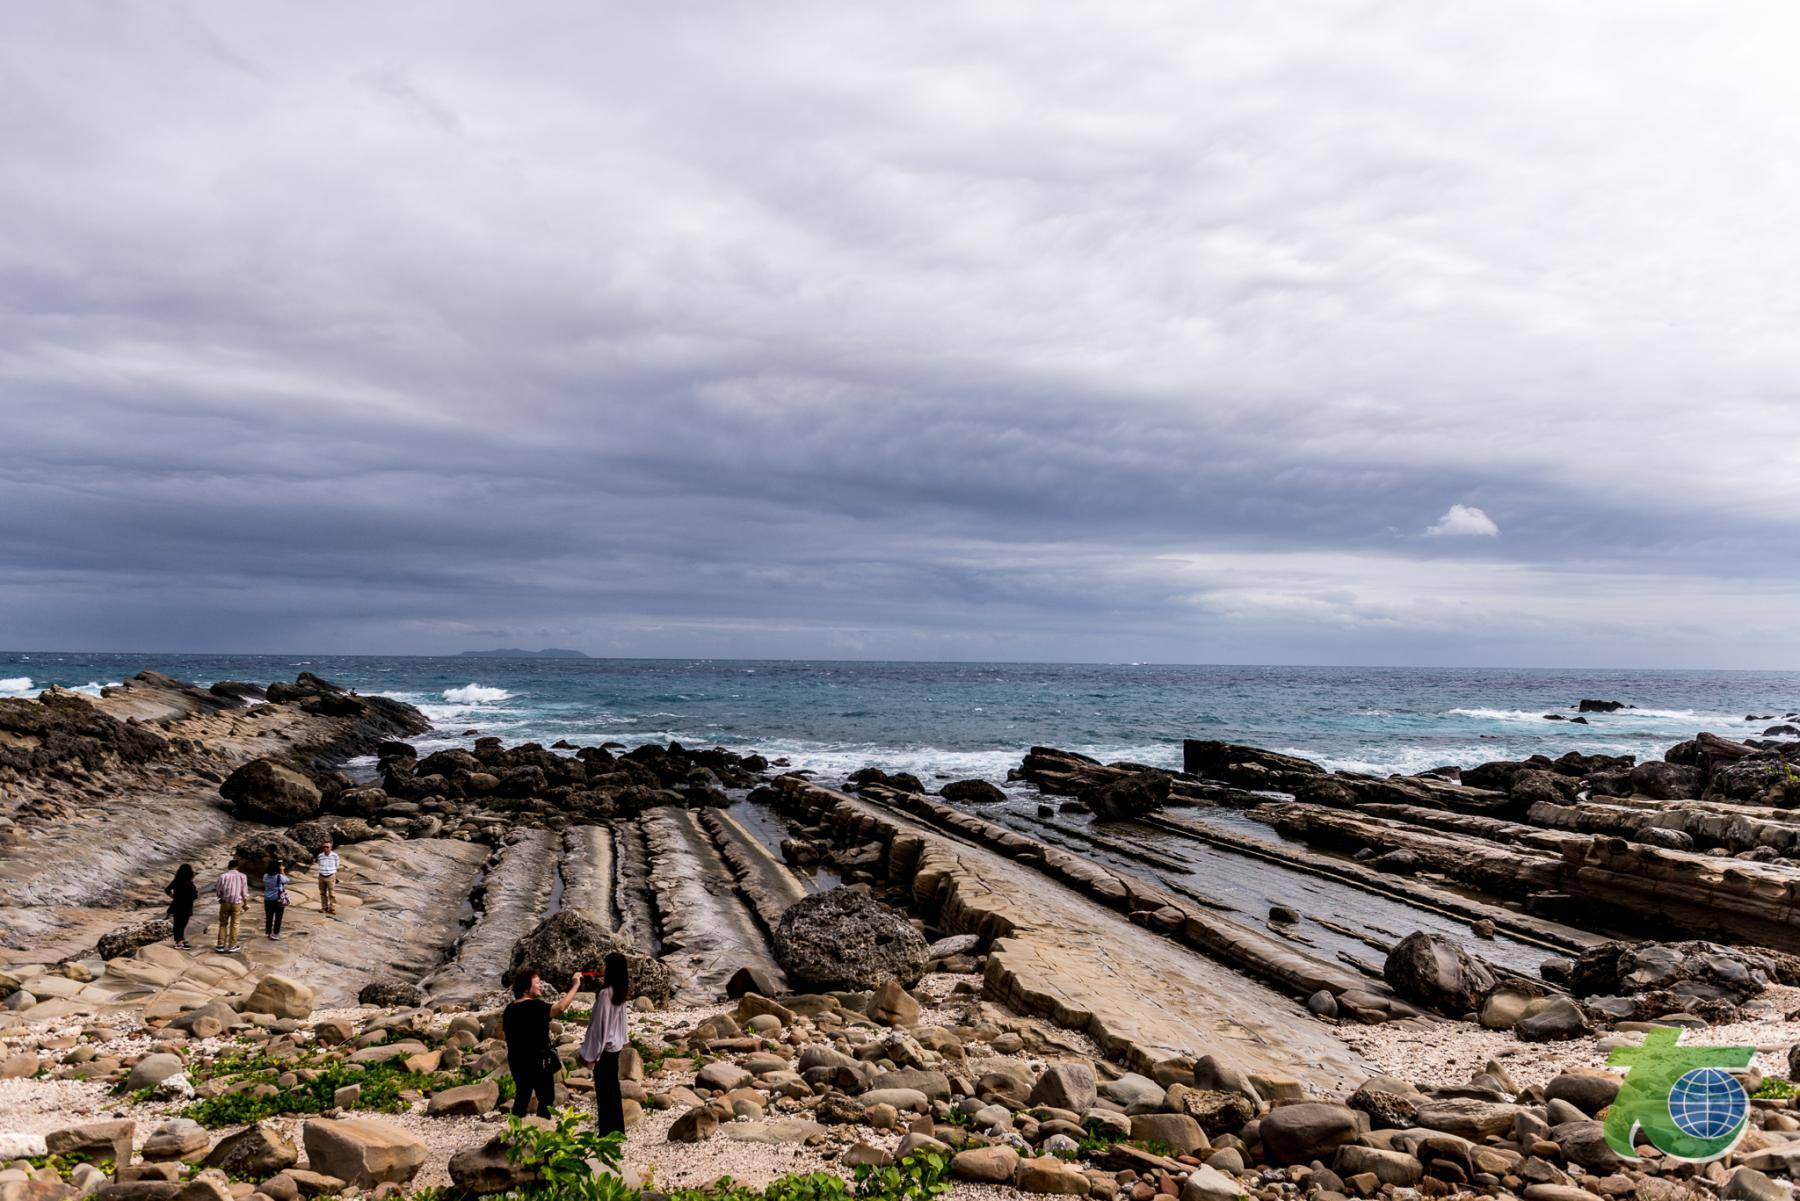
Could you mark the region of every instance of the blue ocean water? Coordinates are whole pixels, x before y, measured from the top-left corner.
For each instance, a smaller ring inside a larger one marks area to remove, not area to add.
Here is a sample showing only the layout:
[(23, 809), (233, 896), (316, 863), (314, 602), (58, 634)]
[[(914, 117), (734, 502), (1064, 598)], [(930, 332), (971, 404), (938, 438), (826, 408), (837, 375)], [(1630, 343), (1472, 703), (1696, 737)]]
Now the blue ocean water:
[[(304, 669), (364, 692), (385, 694), (419, 705), (438, 725), (422, 746), (466, 744), (466, 729), (516, 740), (626, 743), (671, 739), (757, 750), (835, 776), (868, 764), (933, 777), (1003, 777), (1031, 744), (1048, 744), (1114, 759), (1177, 767), (1186, 737), (1218, 738), (1301, 754), (1335, 768), (1387, 773), (1571, 750), (1655, 756), (1701, 729), (1743, 738), (1800, 707), (1800, 672), (1621, 671), (977, 663), (673, 660), (568, 660), (296, 655), (242, 656), (0, 652), (0, 695), (29, 695), (53, 683), (92, 691), (147, 668), (192, 681), (289, 679)], [(1588, 716), (1589, 725), (1546, 721), (1545, 713), (1572, 715), (1582, 696), (1626, 701), (1637, 708)]]

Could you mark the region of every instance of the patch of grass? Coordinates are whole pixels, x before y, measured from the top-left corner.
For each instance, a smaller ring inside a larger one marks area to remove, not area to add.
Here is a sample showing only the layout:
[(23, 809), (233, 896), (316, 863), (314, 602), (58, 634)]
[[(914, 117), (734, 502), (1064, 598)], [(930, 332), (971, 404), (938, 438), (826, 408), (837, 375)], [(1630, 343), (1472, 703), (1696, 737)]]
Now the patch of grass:
[(672, 1057), (700, 1058), (664, 1043), (653, 1049), (636, 1037), (632, 1037), (629, 1044), (637, 1051), (647, 1076), (653, 1075), (660, 1071), (665, 1060)]
[(93, 1162), (96, 1167), (110, 1174), (115, 1169), (111, 1159), (103, 1159), (96, 1161), (85, 1161), (78, 1158), (66, 1159), (60, 1155), (46, 1154), (46, 1155), (26, 1157), (34, 1171), (47, 1167), (54, 1171), (62, 1181), (68, 1182), (76, 1166), (82, 1162)]
[[(198, 1101), (184, 1108), (183, 1115), (209, 1128), (248, 1124), (282, 1114), (317, 1114), (333, 1107), (337, 1089), (352, 1084), (361, 1086), (359, 1096), (350, 1109), (390, 1113), (404, 1110), (409, 1103), (400, 1095), (407, 1091), (423, 1092), (458, 1080), (453, 1075), (410, 1072), (392, 1062), (363, 1065), (335, 1062), (324, 1068), (315, 1078), (262, 1096), (247, 1090), (227, 1093)], [(267, 1068), (256, 1068), (239, 1076), (233, 1083), (271, 1084), (273, 1073)]]
[(704, 1187), (669, 1190), (668, 1201), (933, 1201), (949, 1189), (947, 1157), (917, 1150), (897, 1164), (880, 1167), (865, 1165), (855, 1168), (854, 1188), (843, 1177), (830, 1172), (794, 1174), (776, 1179), (760, 1190), (741, 1185), (726, 1176)]
[(1800, 1086), (1790, 1081), (1774, 1077), (1765, 1078), (1752, 1096), (1759, 1099), (1784, 1099), (1800, 1095)]

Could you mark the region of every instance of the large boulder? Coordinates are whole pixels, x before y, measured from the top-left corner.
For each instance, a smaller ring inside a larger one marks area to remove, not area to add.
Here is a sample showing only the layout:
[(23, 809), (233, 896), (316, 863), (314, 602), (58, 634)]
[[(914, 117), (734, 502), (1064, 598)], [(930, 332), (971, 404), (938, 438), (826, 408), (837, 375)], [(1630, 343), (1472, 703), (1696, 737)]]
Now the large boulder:
[(1443, 935), (1416, 930), (1402, 940), (1388, 956), (1383, 969), (1383, 977), (1401, 997), (1445, 1014), (1458, 1017), (1478, 1009), (1483, 996), (1497, 985), (1498, 979), (1489, 968)]
[(952, 781), (940, 789), (941, 796), (946, 800), (958, 803), (988, 804), (1001, 802), (1006, 799), (1006, 793), (988, 781), (976, 779)]
[(272, 1127), (259, 1123), (225, 1137), (212, 1149), (203, 1162), (203, 1166), (221, 1169), (230, 1177), (260, 1179), (294, 1166), (299, 1160), (298, 1150), (293, 1142)]
[(352, 1188), (369, 1189), (384, 1183), (406, 1184), (418, 1173), (427, 1158), (426, 1144), (387, 1122), (365, 1118), (339, 1120), (316, 1118), (306, 1121), (302, 1135), (310, 1170), (339, 1178)]
[(503, 1136), (495, 1135), (485, 1142), (456, 1152), (449, 1160), (448, 1171), (454, 1185), (465, 1194), (480, 1196), (521, 1191), (537, 1181), (537, 1169), (512, 1160)]
[(626, 954), (632, 997), (645, 997), (660, 1005), (668, 1003), (674, 989), (669, 971), (658, 960), (636, 949), (623, 937), (568, 909), (548, 917), (514, 943), (508, 967), (501, 977), (501, 985), (509, 986), (515, 972), (527, 968), (537, 970), (548, 989), (565, 990), (577, 972), (600, 969), (606, 954), (617, 950)]
[(1128, 820), (1159, 810), (1166, 805), (1171, 787), (1171, 776), (1159, 771), (1145, 771), (1124, 776), (1082, 793), (1080, 799), (1089, 806), (1096, 817), (1105, 820)]
[(1347, 1106), (1320, 1102), (1304, 1102), (1277, 1107), (1262, 1118), (1258, 1129), (1265, 1151), (1277, 1163), (1301, 1163), (1320, 1157), (1355, 1139), (1359, 1132), (1357, 1113)]
[(431, 1116), (479, 1116), (493, 1110), (499, 1104), (499, 1090), (497, 1080), (483, 1079), (469, 1084), (441, 1090), (433, 1094), (428, 1102), (427, 1113)]
[(1067, 1110), (1081, 1114), (1095, 1106), (1097, 1088), (1095, 1071), (1091, 1065), (1082, 1061), (1070, 1060), (1051, 1064), (1037, 1081), (1028, 1098), (1028, 1103), (1035, 1106), (1040, 1105)]
[(1552, 997), (1540, 1008), (1536, 1008), (1514, 1026), (1514, 1033), (1521, 1041), (1530, 1042), (1564, 1041), (1585, 1036), (1592, 1032), (1593, 1027), (1580, 1005), (1569, 997)]
[(918, 983), (929, 963), (926, 941), (906, 919), (860, 890), (842, 887), (808, 896), (788, 908), (779, 921), (773, 940), (774, 955), (797, 987), (821, 990), (868, 990), (889, 977), (908, 988)]
[(1701, 773), (1697, 767), (1663, 761), (1649, 761), (1630, 768), (1627, 779), (1631, 790), (1642, 795), (1662, 800), (1692, 798), (1700, 795)]
[(158, 918), (116, 928), (100, 938), (96, 949), (100, 959), (109, 960), (128, 955), (140, 947), (173, 938), (173, 928), (170, 920)]
[(130, 1162), (136, 1126), (132, 1120), (110, 1120), (52, 1131), (45, 1136), (46, 1153), (71, 1161), (108, 1162), (120, 1167)]
[(382, 981), (372, 981), (360, 988), (357, 999), (359, 1004), (388, 1008), (416, 1008), (424, 1003), (424, 995), (417, 985), (403, 980), (386, 980)]
[(252, 760), (237, 769), (220, 786), (220, 794), (231, 803), (236, 816), (277, 824), (289, 825), (318, 816), (322, 803), (322, 794), (312, 780), (294, 768), (271, 759)]
[(166, 1080), (184, 1071), (185, 1065), (180, 1056), (170, 1052), (155, 1052), (142, 1057), (132, 1068), (125, 1081), (125, 1092), (136, 1092), (162, 1084)]
[(233, 852), (240, 869), (249, 876), (252, 887), (252, 899), (260, 898), (260, 877), (276, 863), (286, 864), (290, 873), (297, 867), (305, 867), (311, 864), (314, 856), (284, 830), (264, 829), (247, 835), (236, 844)]
[(243, 1004), (242, 1012), (267, 1014), (280, 1018), (305, 1018), (311, 1014), (314, 1004), (314, 991), (311, 987), (285, 976), (270, 974), (261, 978)]
[(143, 1160), (154, 1162), (187, 1159), (206, 1151), (212, 1139), (204, 1128), (191, 1119), (177, 1117), (166, 1120), (149, 1135), (141, 1149)]

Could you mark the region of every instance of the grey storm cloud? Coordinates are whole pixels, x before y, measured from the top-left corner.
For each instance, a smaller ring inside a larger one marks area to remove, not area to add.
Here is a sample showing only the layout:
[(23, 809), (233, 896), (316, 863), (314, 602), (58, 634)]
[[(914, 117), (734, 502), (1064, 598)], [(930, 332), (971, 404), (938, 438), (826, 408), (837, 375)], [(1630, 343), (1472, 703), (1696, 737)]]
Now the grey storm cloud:
[(1772, 4), (947, 5), (189, 4), (71, 1), (10, 11), (0, 43), (0, 646), (40, 649), (442, 651), (536, 639), (602, 653), (1784, 666), (1800, 652), (1791, 617), (1800, 584), (1800, 360), (1795, 341), (1800, 163), (1784, 151), (1800, 85), (1789, 60), (1800, 14)]

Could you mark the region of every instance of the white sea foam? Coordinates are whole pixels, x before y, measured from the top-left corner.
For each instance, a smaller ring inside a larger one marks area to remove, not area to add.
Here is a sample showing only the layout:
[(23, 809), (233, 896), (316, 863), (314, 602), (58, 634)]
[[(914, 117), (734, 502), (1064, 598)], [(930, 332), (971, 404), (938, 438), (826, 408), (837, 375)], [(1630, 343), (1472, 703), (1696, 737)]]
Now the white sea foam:
[[(91, 682), (85, 685), (78, 686), (71, 690), (94, 696), (100, 696), (105, 688), (121, 687), (121, 683), (116, 681), (109, 683)], [(4, 685), (4, 681), (0, 681), (0, 685)], [(206, 685), (198, 685), (203, 687)]]
[(1652, 727), (1659, 734), (1670, 732), (1692, 733), (1704, 729), (1742, 724), (1743, 713), (1710, 712), (1692, 709), (1628, 708), (1609, 713), (1593, 712), (1579, 714), (1555, 705), (1538, 710), (1490, 708), (1482, 707), (1453, 708), (1446, 711), (1446, 715), (1505, 723), (1544, 725), (1548, 714), (1555, 713), (1567, 717), (1582, 716), (1590, 726), (1618, 726), (1630, 724)]
[(0, 696), (22, 696), (30, 694), (33, 690), (33, 680), (29, 677), (0, 678)]
[[(1009, 771), (1019, 766), (1028, 748), (1023, 746), (982, 750), (954, 750), (934, 747), (900, 748), (873, 744), (835, 745), (784, 739), (751, 740), (754, 749), (770, 758), (787, 758), (794, 767), (814, 771), (827, 778), (840, 778), (863, 767), (876, 767), (889, 772), (910, 772), (928, 784), (941, 780), (977, 778), (1003, 784)], [(1154, 744), (1138, 746), (1104, 745), (1074, 745), (1066, 748), (1108, 762), (1124, 760), (1171, 768), (1180, 766), (1180, 746)]]
[(1544, 719), (1544, 714), (1553, 710), (1527, 710), (1472, 707), (1473, 708), (1454, 708), (1447, 711), (1447, 715), (1467, 717), (1490, 721), (1531, 722), (1541, 723)]
[(475, 683), (471, 683), (466, 686), (444, 690), (442, 694), (444, 700), (451, 703), (470, 704), (494, 703), (509, 699), (512, 695), (507, 689), (485, 686)]

